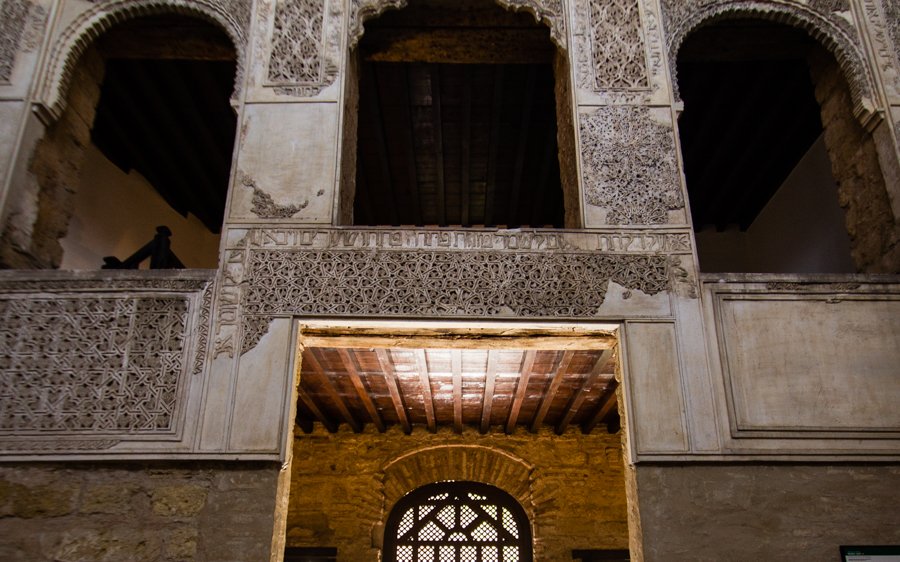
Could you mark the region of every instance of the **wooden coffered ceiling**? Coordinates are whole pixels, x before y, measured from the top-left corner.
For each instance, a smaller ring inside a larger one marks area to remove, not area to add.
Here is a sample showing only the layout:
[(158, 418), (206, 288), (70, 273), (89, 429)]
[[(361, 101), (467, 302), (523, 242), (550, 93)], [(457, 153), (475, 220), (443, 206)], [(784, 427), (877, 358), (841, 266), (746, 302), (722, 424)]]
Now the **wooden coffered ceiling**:
[(358, 433), (369, 423), (382, 432), (389, 426), (398, 425), (409, 433), (415, 425), (435, 431), (440, 427), (453, 427), (458, 434), (466, 427), (477, 427), (483, 433), (500, 430), (510, 433), (521, 426), (533, 432), (546, 425), (561, 433), (570, 425), (578, 425), (585, 434), (602, 424), (613, 433), (619, 428), (615, 381), (616, 348), (579, 350), (569, 349), (379, 348), (307, 347), (303, 352), (297, 416), (297, 424), (306, 432), (311, 432), (316, 421), (333, 433), (344, 423)]

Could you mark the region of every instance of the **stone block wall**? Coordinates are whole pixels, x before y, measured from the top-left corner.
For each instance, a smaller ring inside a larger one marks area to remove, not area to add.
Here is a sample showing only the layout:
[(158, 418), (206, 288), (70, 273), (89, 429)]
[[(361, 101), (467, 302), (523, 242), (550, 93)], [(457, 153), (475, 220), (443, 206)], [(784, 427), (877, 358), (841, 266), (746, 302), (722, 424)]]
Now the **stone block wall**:
[(278, 466), (266, 463), (180, 463), (72, 463), (68, 464), (8, 464), (0, 467), (0, 559), (5, 561), (120, 562), (125, 560), (158, 561), (241, 561), (268, 560), (271, 546)]
[(900, 544), (900, 528), (897, 524), (900, 501), (900, 465), (799, 465), (791, 464), (769, 465), (731, 464), (727, 465), (637, 466), (637, 479), (645, 562), (711, 561), (752, 562), (763, 560), (802, 560), (806, 562), (832, 562), (840, 559), (839, 546), (857, 544)]
[(535, 560), (571, 560), (571, 550), (595, 548), (628, 549), (628, 528), (624, 469), (620, 436), (596, 431), (586, 435), (574, 430), (558, 436), (546, 429), (534, 434), (521, 430), (512, 435), (497, 433), (482, 435), (472, 429), (459, 434), (444, 429), (432, 434), (421, 428), (407, 435), (394, 428), (382, 434), (371, 429), (357, 435), (346, 429), (332, 435), (318, 428), (312, 433), (295, 435), (287, 529), (287, 546), (337, 546), (339, 560), (355, 561), (376, 560), (384, 533), (382, 526), (398, 497), (426, 483), (444, 480), (473, 480), (495, 485), (518, 499), (532, 520)]

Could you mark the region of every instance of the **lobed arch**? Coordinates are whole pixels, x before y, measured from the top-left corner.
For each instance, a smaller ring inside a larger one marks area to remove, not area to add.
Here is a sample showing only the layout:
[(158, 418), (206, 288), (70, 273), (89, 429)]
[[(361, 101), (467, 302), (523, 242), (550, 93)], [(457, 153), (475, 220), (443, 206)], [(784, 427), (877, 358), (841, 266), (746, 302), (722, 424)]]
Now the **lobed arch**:
[(478, 482), (491, 485), (504, 491), (516, 499), (532, 519), (534, 515), (534, 500), (532, 486), (533, 465), (506, 451), (480, 445), (441, 445), (411, 451), (387, 462), (383, 468), (384, 513), (389, 513), (397, 502), (407, 493), (430, 483), (453, 480)]
[(671, 79), (676, 98), (678, 98), (677, 61), (679, 51), (686, 38), (695, 30), (722, 20), (751, 18), (784, 24), (804, 31), (817, 41), (834, 56), (849, 87), (853, 108), (853, 113), (863, 126), (870, 130), (880, 119), (874, 93), (872, 77), (857, 39), (852, 36), (855, 32), (850, 24), (837, 25), (811, 7), (799, 4), (754, 0), (729, 0), (709, 2), (699, 7), (696, 1), (668, 0), (664, 5), (666, 35)]
[[(507, 10), (516, 11), (525, 11), (531, 14), (537, 22), (545, 24), (550, 30), (551, 39), (561, 52), (567, 52), (567, 34), (562, 0), (491, 0), (496, 4)], [(349, 50), (354, 49), (365, 32), (364, 25), (367, 20), (375, 18), (379, 16), (389, 9), (401, 9), (407, 6), (408, 0), (351, 0), (348, 29), (349, 33)]]
[(240, 93), (244, 72), (247, 32), (250, 16), (250, 0), (115, 0), (96, 4), (78, 16), (56, 39), (45, 67), (39, 79), (39, 87), (35, 102), (35, 110), (46, 125), (60, 118), (65, 107), (67, 93), (74, 69), (82, 55), (92, 42), (115, 25), (134, 18), (156, 15), (183, 15), (204, 20), (222, 29), (230, 39), (235, 49), (237, 67), (232, 98), (233, 102)]

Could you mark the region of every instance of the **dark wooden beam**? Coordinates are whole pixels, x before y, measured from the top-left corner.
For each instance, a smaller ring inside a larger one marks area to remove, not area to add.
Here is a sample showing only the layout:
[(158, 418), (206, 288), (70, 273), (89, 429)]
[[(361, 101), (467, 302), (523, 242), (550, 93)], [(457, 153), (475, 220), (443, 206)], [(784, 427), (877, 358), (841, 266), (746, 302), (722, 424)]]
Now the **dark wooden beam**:
[(338, 353), (355, 389), (360, 400), (379, 432), (385, 432), (385, 426), (372, 400), (361, 376), (359, 367), (355, 357), (346, 349), (337, 349)]
[(487, 227), (494, 224), (494, 208), (495, 204), (498, 160), (498, 151), (500, 142), (501, 116), (503, 105), (503, 89), (504, 71), (503, 66), (498, 66), (494, 74), (493, 95), (490, 120), (491, 120), (487, 167), (487, 183), (485, 193), (484, 223)]
[(485, 388), (483, 398), (480, 432), (485, 435), (489, 430), (492, 412), (492, 407), (497, 370), (497, 351), (492, 350), (488, 350), (487, 365), (485, 376)]
[(439, 67), (434, 66), (430, 68), (430, 80), (432, 99), (432, 122), (434, 138), (435, 163), (437, 186), (438, 221), (440, 226), (446, 226), (447, 222), (446, 217), (445, 185), (444, 174), (444, 159), (443, 140), (440, 73)]
[(472, 90), (472, 74), (469, 66), (465, 66), (464, 70), (462, 110), (461, 149), (461, 224), (465, 227), (470, 226), (470, 168), (471, 134)]
[(396, 189), (392, 177), (387, 147), (388, 143), (385, 133), (381, 108), (379, 83), (373, 65), (363, 65), (370, 91), (367, 95), (363, 96), (367, 101), (370, 121), (375, 137), (375, 145), (378, 157), (382, 181), (389, 195), (389, 199), (385, 204), (392, 226), (400, 226), (397, 209), (399, 202), (397, 198)]
[(536, 350), (527, 350), (523, 355), (523, 359), (521, 367), (519, 381), (518, 380), (515, 396), (510, 411), (506, 426), (506, 433), (513, 433), (523, 403), (526, 396), (528, 383), (531, 375), (536, 357)]
[(445, 29), (439, 28), (429, 28), (367, 27), (364, 42), (363, 56), (366, 61), (459, 64), (552, 64), (555, 49), (548, 36), (546, 28), (467, 28)]
[(535, 67), (528, 67), (525, 90), (522, 100), (522, 110), (520, 124), (518, 131), (518, 139), (512, 185), (509, 201), (509, 213), (506, 223), (512, 226), (519, 226), (518, 208), (524, 172), (525, 160), (527, 150), (532, 113), (531, 108), (535, 88), (536, 76)]
[(548, 217), (544, 205), (544, 197), (548, 190), (548, 186), (550, 181), (550, 172), (553, 168), (553, 162), (558, 156), (556, 133), (555, 127), (551, 126), (547, 128), (546, 139), (544, 143), (544, 149), (538, 181), (532, 195), (533, 199), (532, 201), (531, 224), (532, 227), (542, 227), (546, 225), (540, 219), (541, 216)]
[(393, 362), (387, 349), (381, 348), (377, 348), (375, 352), (384, 375), (396, 414), (401, 425), (405, 433), (410, 434), (412, 428), (406, 412), (399, 386), (396, 373)]
[(574, 356), (575, 351), (565, 351), (557, 361), (551, 375), (551, 381), (541, 401), (541, 403), (535, 416), (532, 421), (530, 428), (531, 432), (536, 432), (542, 423), (551, 405), (553, 400)]
[(334, 433), (337, 431), (338, 426), (324, 414), (309, 394), (301, 387), (298, 390), (298, 396), (313, 414), (319, 422), (323, 424), (327, 431)]
[(417, 349), (415, 352), (419, 373), (428, 430), (433, 433), (436, 431), (436, 424), (435, 413), (429, 374), (427, 366), (427, 361), (424, 349)]
[(306, 356), (303, 365), (309, 365), (319, 379), (322, 386), (329, 397), (341, 414), (345, 422), (349, 424), (354, 432), (358, 433), (362, 430), (362, 426), (352, 415), (343, 399), (336, 390), (331, 380), (322, 368), (320, 360), (317, 356), (317, 348), (312, 348)]
[(617, 406), (617, 401), (616, 390), (618, 386), (618, 381), (611, 379), (608, 384), (604, 392), (603, 397), (596, 411), (586, 422), (582, 424), (582, 433), (589, 433), (595, 426), (606, 418), (610, 413), (615, 411)]
[(454, 429), (457, 434), (462, 433), (463, 424), (462, 413), (463, 406), (462, 401), (462, 350), (456, 349), (451, 350), (451, 364), (453, 392), (454, 422)]
[(613, 354), (613, 349), (607, 349), (601, 353), (578, 391), (574, 394), (567, 407), (567, 411), (556, 427), (556, 434), (562, 434), (568, 425), (581, 407), (597, 380), (604, 372), (609, 361)]
[(415, 225), (420, 226), (425, 225), (422, 217), (421, 200), (418, 182), (417, 166), (415, 145), (414, 122), (412, 112), (412, 86), (410, 78), (410, 65), (403, 65), (404, 100), (403, 105), (406, 124), (403, 128), (407, 136), (407, 152), (406, 156), (407, 170), (411, 199), (410, 203), (413, 211), (413, 218)]

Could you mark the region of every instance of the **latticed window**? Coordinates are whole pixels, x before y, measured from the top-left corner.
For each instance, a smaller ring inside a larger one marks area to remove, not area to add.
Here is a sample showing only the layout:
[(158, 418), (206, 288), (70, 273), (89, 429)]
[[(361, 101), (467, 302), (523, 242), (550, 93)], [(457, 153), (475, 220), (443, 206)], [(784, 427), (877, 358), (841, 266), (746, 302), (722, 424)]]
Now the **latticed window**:
[(442, 482), (424, 486), (406, 495), (395, 505), (388, 519), (385, 534), (384, 562), (532, 562), (530, 526), (525, 512), (512, 496), (493, 486), (470, 482)]

